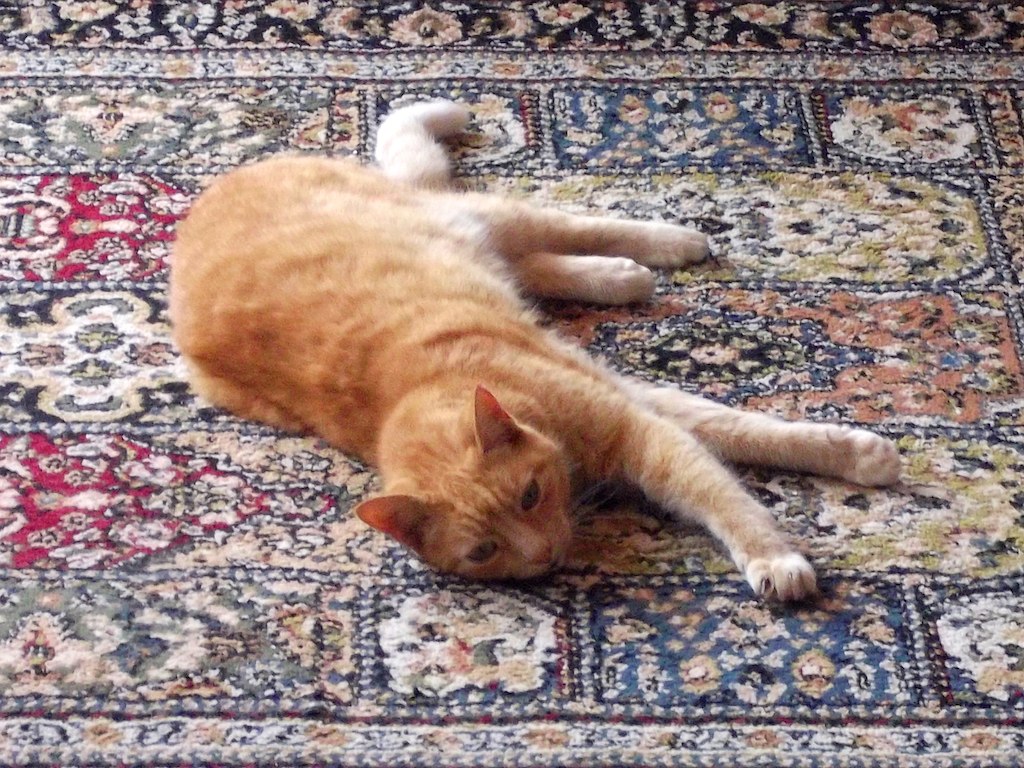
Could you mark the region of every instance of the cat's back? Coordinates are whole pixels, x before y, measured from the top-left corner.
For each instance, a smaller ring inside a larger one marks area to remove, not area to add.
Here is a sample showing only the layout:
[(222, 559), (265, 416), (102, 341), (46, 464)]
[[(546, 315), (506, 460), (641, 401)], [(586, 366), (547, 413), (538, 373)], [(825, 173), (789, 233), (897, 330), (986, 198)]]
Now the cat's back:
[(349, 315), (367, 307), (378, 313), (384, 305), (395, 311), (421, 303), (474, 294), (497, 307), (518, 302), (507, 280), (502, 277), (502, 264), (487, 252), (485, 235), (470, 218), (455, 211), (458, 196), (433, 193), (394, 183), (374, 170), (350, 161), (297, 156), (275, 158), (231, 172), (217, 180), (201, 194), (178, 230), (171, 272), (171, 317), (187, 353), (192, 330), (201, 338), (209, 337), (211, 320), (258, 307), (264, 312), (300, 310), (307, 318), (315, 311), (321, 321), (335, 314)]
[(375, 170), (348, 160), (284, 155), (238, 169), (218, 178), (199, 196), (177, 232), (172, 278), (178, 286), (187, 290), (204, 284), (213, 273), (221, 278), (244, 273), (279, 273), (266, 285), (277, 286), (276, 278), (314, 267), (322, 271), (334, 268), (349, 270), (390, 259), (401, 259), (403, 254), (432, 249), (435, 242), (449, 240), (447, 231), (430, 211), (437, 196), (394, 183)]

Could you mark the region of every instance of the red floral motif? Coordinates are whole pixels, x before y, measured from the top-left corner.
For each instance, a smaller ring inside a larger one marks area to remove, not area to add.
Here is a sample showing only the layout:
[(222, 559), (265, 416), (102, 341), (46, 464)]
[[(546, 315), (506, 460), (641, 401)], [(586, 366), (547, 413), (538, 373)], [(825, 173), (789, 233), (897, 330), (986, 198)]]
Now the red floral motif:
[[(196, 537), (209, 537), (248, 517), (272, 510), (285, 513), (298, 510), (287, 492), (267, 492), (251, 487), (241, 475), (224, 471), (205, 458), (159, 452), (123, 436), (81, 436), (54, 438), (39, 434), (0, 437), (0, 566), (15, 567), (81, 568), (111, 567), (128, 560), (179, 546)], [(305, 510), (302, 514), (319, 514), (333, 503), (324, 495), (315, 495), (314, 510)]]
[(191, 196), (154, 177), (132, 174), (0, 177), (0, 280), (61, 281), (84, 280), (140, 280), (150, 278), (164, 270), (174, 226), (189, 204)]

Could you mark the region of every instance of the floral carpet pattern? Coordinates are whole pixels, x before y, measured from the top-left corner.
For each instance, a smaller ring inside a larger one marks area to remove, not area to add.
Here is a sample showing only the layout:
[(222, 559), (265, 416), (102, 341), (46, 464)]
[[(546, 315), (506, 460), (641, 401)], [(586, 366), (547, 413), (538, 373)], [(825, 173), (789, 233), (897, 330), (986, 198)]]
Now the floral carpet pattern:
[[(416, 768), (427, 766), (1021, 766), (1024, 739), (1024, 9), (1012, 2), (579, 2), (234, 0), (201, 3), (136, 0), (0, 0), (0, 766), (306, 766)], [(465, 183), (571, 209), (684, 222), (711, 234), (717, 259), (696, 269), (662, 274), (654, 302), (625, 309), (548, 305), (551, 324), (620, 369), (741, 407), (870, 427), (897, 440), (905, 463), (900, 484), (880, 491), (794, 474), (740, 468), (741, 476), (815, 561), (825, 592), (819, 604), (789, 608), (761, 604), (702, 532), (679, 528), (641, 502), (607, 503), (588, 518), (566, 571), (532, 585), (471, 584), (433, 574), (349, 513), (375, 482), (373, 472), (319, 442), (237, 420), (192, 395), (166, 320), (167, 267), (176, 224), (212, 175), (282, 150), (370, 157), (376, 125), (394, 105), (437, 95), (466, 102), (475, 118), (456, 154)]]

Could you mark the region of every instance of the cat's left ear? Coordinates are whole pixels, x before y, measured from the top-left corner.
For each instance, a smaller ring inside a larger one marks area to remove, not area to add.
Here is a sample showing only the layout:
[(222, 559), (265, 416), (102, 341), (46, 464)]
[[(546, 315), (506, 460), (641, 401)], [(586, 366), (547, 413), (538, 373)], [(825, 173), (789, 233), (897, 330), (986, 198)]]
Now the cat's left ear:
[(482, 452), (486, 454), (495, 449), (515, 443), (521, 437), (522, 431), (511, 415), (506, 412), (492, 393), (479, 384), (476, 389), (474, 405), (476, 434), (478, 443)]
[(430, 513), (429, 507), (415, 497), (404, 495), (391, 495), (372, 498), (359, 504), (355, 509), (356, 515), (367, 524), (392, 537), (405, 546), (417, 551), (421, 549), (423, 542), (423, 536)]

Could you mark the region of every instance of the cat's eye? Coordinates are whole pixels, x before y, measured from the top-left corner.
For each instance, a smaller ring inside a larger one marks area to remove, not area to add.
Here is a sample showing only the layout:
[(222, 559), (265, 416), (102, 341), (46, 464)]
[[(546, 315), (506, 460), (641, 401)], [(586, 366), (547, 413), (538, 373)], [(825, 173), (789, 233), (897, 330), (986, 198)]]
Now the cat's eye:
[(524, 492), (521, 499), (521, 510), (528, 511), (534, 508), (538, 503), (540, 499), (540, 488), (538, 482), (534, 479), (529, 483)]
[(477, 563), (482, 563), (491, 559), (497, 551), (497, 546), (496, 542), (488, 540), (479, 544), (466, 555), (467, 560)]

